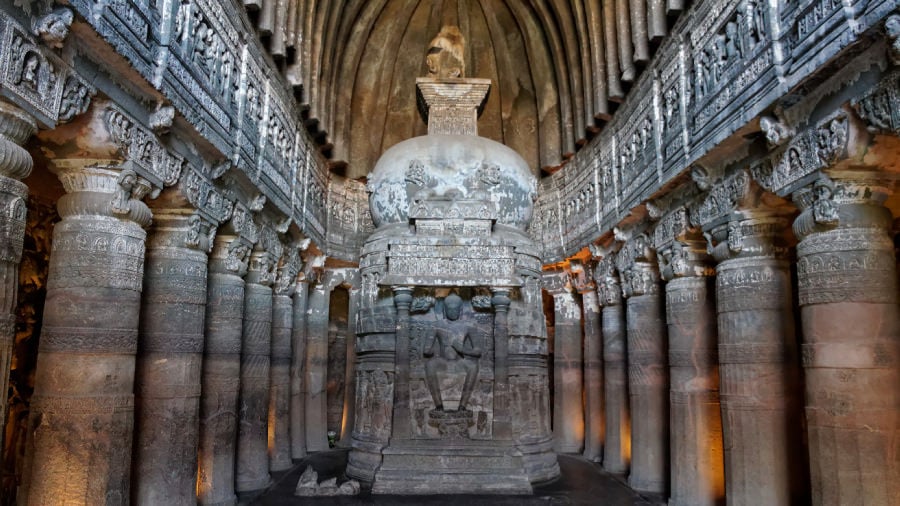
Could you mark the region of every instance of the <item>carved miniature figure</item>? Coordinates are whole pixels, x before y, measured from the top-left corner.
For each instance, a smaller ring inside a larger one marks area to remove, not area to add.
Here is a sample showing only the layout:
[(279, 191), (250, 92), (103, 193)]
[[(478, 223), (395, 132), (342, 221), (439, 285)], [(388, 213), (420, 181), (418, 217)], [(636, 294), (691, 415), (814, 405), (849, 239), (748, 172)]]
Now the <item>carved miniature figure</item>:
[(450, 294), (444, 300), (444, 318), (435, 323), (435, 335), (431, 345), (423, 354), (428, 359), (425, 364), (426, 380), (436, 407), (436, 411), (443, 411), (444, 407), (438, 374), (447, 370), (451, 363), (459, 364), (465, 371), (466, 375), (458, 410), (464, 412), (478, 376), (478, 363), (477, 358), (483, 353), (479, 347), (474, 346), (472, 339), (472, 328), (466, 320), (461, 318), (463, 302), (460, 296), (455, 294)]

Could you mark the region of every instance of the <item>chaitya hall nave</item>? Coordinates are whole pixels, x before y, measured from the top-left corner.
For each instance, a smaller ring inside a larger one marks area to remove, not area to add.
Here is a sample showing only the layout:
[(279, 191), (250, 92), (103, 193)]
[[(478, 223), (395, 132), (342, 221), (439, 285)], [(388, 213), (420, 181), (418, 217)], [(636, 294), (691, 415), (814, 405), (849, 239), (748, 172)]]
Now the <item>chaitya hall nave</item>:
[[(3, 385), (0, 505), (259, 505), (287, 475), (297, 504), (380, 503), (380, 498), (479, 497), (526, 501), (567, 477), (573, 461), (650, 503), (680, 506), (900, 505), (900, 0), (0, 0), (0, 376)], [(337, 477), (319, 476), (322, 458), (341, 463)], [(589, 505), (622, 503), (581, 490)]]

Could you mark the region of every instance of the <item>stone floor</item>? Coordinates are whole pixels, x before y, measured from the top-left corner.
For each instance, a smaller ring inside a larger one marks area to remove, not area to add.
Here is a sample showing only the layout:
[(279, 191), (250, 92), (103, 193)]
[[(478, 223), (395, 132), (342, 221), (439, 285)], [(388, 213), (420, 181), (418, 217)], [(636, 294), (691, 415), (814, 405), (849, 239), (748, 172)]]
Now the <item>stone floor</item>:
[(622, 477), (606, 473), (597, 465), (578, 457), (570, 456), (560, 456), (559, 461), (562, 472), (561, 478), (552, 483), (536, 487), (534, 496), (488, 496), (480, 495), (408, 496), (390, 496), (365, 494), (353, 497), (331, 497), (303, 498), (294, 496), (294, 489), (303, 470), (310, 464), (318, 472), (320, 481), (337, 476), (339, 484), (344, 478), (343, 471), (346, 465), (347, 452), (343, 449), (314, 454), (302, 461), (291, 470), (273, 475), (273, 485), (261, 494), (241, 497), (241, 504), (251, 506), (312, 505), (316, 506), (405, 505), (453, 506), (463, 504), (467, 506), (588, 506), (658, 506), (666, 503), (657, 498), (642, 497), (631, 490), (623, 481)]

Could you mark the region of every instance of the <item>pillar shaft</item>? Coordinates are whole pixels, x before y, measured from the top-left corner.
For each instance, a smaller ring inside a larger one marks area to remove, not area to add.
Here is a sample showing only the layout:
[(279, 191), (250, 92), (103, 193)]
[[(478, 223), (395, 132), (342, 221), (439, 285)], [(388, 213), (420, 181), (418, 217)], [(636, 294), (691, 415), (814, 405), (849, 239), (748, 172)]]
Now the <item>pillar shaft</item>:
[(587, 460), (600, 463), (603, 453), (604, 425), (603, 396), (604, 379), (603, 374), (603, 357), (600, 308), (598, 304), (598, 296), (592, 285), (592, 289), (582, 293), (582, 300), (584, 319), (584, 378), (586, 430), (584, 455)]
[[(900, 424), (900, 365), (900, 311), (898, 307), (896, 259), (889, 231), (892, 218), (889, 211), (881, 205), (887, 191), (867, 184), (851, 184), (838, 181), (835, 194), (841, 196), (837, 203), (822, 197), (797, 219), (793, 228), (802, 239), (798, 246), (798, 282), (804, 340), (802, 354), (805, 371), (806, 403), (813, 505), (866, 504), (892, 504), (900, 493), (900, 459), (897, 454), (897, 429)], [(872, 195), (871, 199), (844, 199), (853, 195)]]
[(347, 342), (346, 348), (347, 352), (346, 360), (343, 415), (340, 440), (340, 447), (350, 447), (352, 434), (355, 422), (356, 392), (356, 337), (357, 327), (356, 322), (360, 299), (360, 290), (357, 286), (349, 290), (349, 296)]
[(727, 499), (729, 505), (786, 505), (800, 503), (805, 485), (800, 417), (798, 397), (799, 376), (791, 301), (791, 279), (788, 261), (780, 259), (785, 250), (776, 244), (787, 222), (775, 217), (756, 219), (736, 219), (728, 225), (727, 247), (733, 251), (730, 257), (721, 261), (717, 268), (717, 307), (718, 315), (720, 390), (723, 427)]
[(273, 266), (267, 252), (256, 248), (251, 255), (250, 266), (246, 279), (240, 374), (240, 409), (237, 447), (236, 480), (236, 491), (241, 492), (264, 489), (270, 483), (268, 448), (268, 420), (272, 337), (273, 291), (271, 287)]
[(237, 504), (234, 488), (241, 347), (245, 284), (242, 277), (246, 272), (249, 247), (238, 237), (220, 235), (216, 239), (209, 265), (207, 303), (205, 325), (205, 345), (202, 370), (201, 420), (199, 454), (198, 503), (205, 506), (223, 506)]
[(409, 376), (410, 367), (409, 352), (409, 340), (410, 326), (409, 317), (412, 300), (412, 287), (393, 287), (394, 303), (396, 307), (395, 367), (395, 375), (392, 438), (406, 438), (410, 437)]
[(148, 239), (135, 386), (136, 404), (134, 459), (132, 497), (135, 504), (196, 505), (197, 450), (199, 437), (201, 370), (204, 340), (204, 324), (207, 293), (207, 253), (189, 246), (192, 217), (189, 210), (158, 212)]
[(494, 393), (493, 438), (500, 440), (507, 440), (512, 439), (513, 435), (510, 402), (509, 360), (509, 336), (508, 317), (510, 305), (509, 291), (505, 289), (493, 289), (492, 304), (494, 308), (494, 376), (495, 384)]
[(603, 463), (604, 469), (611, 473), (624, 474), (629, 470), (631, 455), (631, 424), (629, 404), (627, 365), (627, 345), (625, 331), (625, 318), (624, 307), (619, 301), (614, 304), (606, 304), (602, 310), (602, 323), (604, 374), (605, 433)]
[(306, 439), (307, 451), (312, 452), (324, 451), (329, 448), (327, 437), (327, 394), (328, 330), (330, 290), (327, 286), (318, 283), (309, 295), (307, 317), (307, 336), (305, 373), (306, 395), (305, 417), (306, 421)]
[(306, 338), (307, 324), (306, 320), (307, 310), (308, 282), (304, 280), (298, 280), (293, 297), (292, 316), (292, 348), (290, 397), (290, 422), (291, 456), (293, 460), (304, 458), (306, 453), (305, 406), (306, 406), (305, 389)]
[[(271, 351), (271, 377), (269, 407), (269, 426), (270, 470), (274, 472), (288, 470), (292, 466), (290, 423), (290, 401), (293, 313), (293, 301), (289, 294), (275, 293), (273, 301), (272, 336)], [(295, 283), (291, 279), (291, 287)]]
[(665, 493), (667, 488), (669, 455), (668, 450), (668, 376), (666, 368), (666, 333), (661, 296), (658, 292), (658, 285), (654, 285), (639, 295), (635, 294), (628, 298), (626, 311), (630, 406), (632, 421), (632, 458), (628, 484), (636, 490), (655, 493)]
[(0, 206), (5, 211), (0, 214), (0, 391), (3, 397), (0, 407), (0, 434), (5, 434), (5, 423), (7, 416), (7, 398), (12, 349), (15, 336), (15, 314), (17, 303), (19, 264), (21, 260), (26, 222), (26, 201), (29, 188), (20, 181), (30, 174), (33, 164), (30, 153), (21, 146), (37, 129), (35, 121), (20, 109), (4, 102), (0, 102)]
[(134, 416), (134, 376), (146, 236), (143, 227), (149, 225), (151, 214), (146, 205), (130, 196), (136, 180), (134, 172), (84, 166), (83, 160), (72, 164), (57, 161), (56, 171), (67, 192), (57, 203), (62, 220), (54, 228), (46, 302), (30, 417), (30, 437), (21, 504), (128, 504)]
[(553, 428), (555, 443), (555, 450), (559, 453), (581, 453), (584, 448), (583, 374), (582, 369), (583, 360), (581, 314), (581, 310), (572, 293), (567, 290), (554, 294), (555, 321), (554, 344), (554, 399)]
[(699, 276), (671, 279), (666, 286), (666, 311), (668, 327), (670, 380), (671, 458), (671, 506), (708, 505), (712, 506), (721, 503), (725, 496), (722, 426), (718, 393), (718, 369), (715, 301), (708, 277)]

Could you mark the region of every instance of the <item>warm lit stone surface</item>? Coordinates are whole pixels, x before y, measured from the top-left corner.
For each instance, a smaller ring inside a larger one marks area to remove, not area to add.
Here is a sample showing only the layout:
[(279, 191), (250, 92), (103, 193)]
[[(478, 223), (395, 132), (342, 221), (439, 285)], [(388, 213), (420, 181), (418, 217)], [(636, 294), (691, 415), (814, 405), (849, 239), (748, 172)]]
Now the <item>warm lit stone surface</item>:
[(603, 391), (604, 387), (603, 352), (603, 339), (601, 333), (601, 315), (596, 291), (591, 284), (592, 289), (582, 293), (582, 299), (584, 330), (584, 385), (585, 407), (585, 441), (584, 458), (594, 462), (601, 462), (603, 453), (604, 427)]
[(115, 168), (86, 167), (82, 159), (57, 163), (56, 171), (68, 193), (57, 202), (62, 221), (55, 226), (47, 298), (30, 421), (31, 431), (23, 484), (18, 497), (19, 503), (33, 505), (67, 502), (78, 504), (128, 504), (134, 420), (134, 377), (144, 265), (146, 228), (152, 215), (145, 204), (133, 198), (127, 178), (137, 177)]
[(704, 276), (672, 279), (666, 283), (666, 310), (668, 326), (670, 379), (671, 459), (671, 506), (714, 505), (725, 497), (722, 428), (718, 388), (718, 366), (715, 301), (712, 281)]
[(900, 498), (900, 460), (897, 455), (897, 429), (900, 424), (900, 394), (894, 386), (900, 384), (900, 315), (894, 246), (886, 232), (891, 223), (890, 212), (880, 205), (886, 197), (886, 190), (871, 174), (856, 180), (819, 181), (814, 189), (819, 197), (794, 223), (794, 230), (802, 239), (798, 246), (798, 282), (804, 340), (802, 350), (806, 389), (806, 416), (808, 428), (813, 503), (824, 505), (855, 504), (890, 504)]
[(250, 266), (246, 277), (241, 358), (240, 414), (238, 418), (238, 433), (235, 489), (239, 492), (258, 490), (267, 487), (270, 481), (268, 447), (268, 431), (272, 341), (273, 295), (271, 285), (274, 280), (274, 264), (267, 251), (258, 247), (250, 255)]
[(197, 453), (200, 425), (201, 362), (203, 357), (205, 313), (207, 298), (207, 231), (196, 229), (196, 243), (192, 237), (191, 210), (176, 210), (157, 210), (147, 243), (147, 247), (135, 387), (136, 393), (134, 463), (132, 482), (132, 501), (137, 504), (161, 504), (182, 505), (196, 504)]
[(220, 234), (216, 238), (209, 265), (204, 354), (202, 369), (201, 419), (197, 497), (199, 503), (205, 506), (237, 504), (234, 486), (235, 474), (235, 447), (237, 439), (238, 401), (240, 382), (240, 360), (245, 284), (242, 277), (246, 272), (250, 247), (237, 236)]
[(581, 309), (571, 292), (563, 291), (554, 295), (555, 330), (554, 337), (554, 376), (555, 388), (554, 393), (554, 426), (555, 450), (559, 453), (581, 453), (584, 448), (584, 409), (582, 392), (583, 384), (583, 359)]

